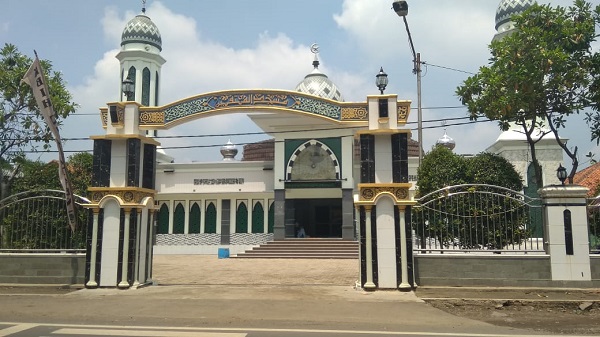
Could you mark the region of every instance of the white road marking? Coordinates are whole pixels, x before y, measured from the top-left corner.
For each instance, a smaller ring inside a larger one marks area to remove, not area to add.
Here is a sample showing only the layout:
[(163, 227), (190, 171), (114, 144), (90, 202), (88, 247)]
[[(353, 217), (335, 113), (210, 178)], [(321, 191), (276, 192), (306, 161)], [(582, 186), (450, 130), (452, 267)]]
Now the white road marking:
[(90, 335), (113, 336), (125, 336), (148, 337), (168, 337), (172, 336), (177, 337), (244, 337), (248, 335), (245, 333), (210, 332), (178, 331), (169, 331), (135, 330), (113, 329), (95, 329), (73, 328), (63, 328), (52, 332), (52, 334), (73, 335)]
[[(492, 334), (449, 332), (420, 332), (396, 331), (342, 330), (300, 329), (279, 329), (257, 328), (205, 328), (183, 327), (171, 327), (167, 326), (161, 327), (139, 326), (86, 325), (65, 324), (47, 323), (40, 323), (30, 324), (10, 322), (0, 322), (3, 325), (15, 325), (15, 327), (0, 330), (0, 337), (8, 336), (10, 334), (15, 333), (39, 326), (54, 327), (58, 329), (54, 333), (64, 332), (70, 330), (74, 331), (79, 330), (93, 330), (96, 335), (100, 335), (98, 331), (131, 331), (146, 333), (135, 335), (129, 334), (124, 336), (136, 336), (147, 337), (164, 336), (225, 337), (239, 337), (247, 336), (247, 332), (280, 332), (334, 334), (353, 335), (361, 334), (370, 335), (407, 336), (407, 335), (416, 336), (462, 337), (553, 337), (557, 335), (541, 335), (536, 333), (528, 334), (512, 334), (508, 333)], [(582, 337), (577, 335), (561, 335), (561, 337)], [(12, 330), (7, 334), (2, 334), (6, 331), (14, 328), (17, 330)], [(241, 334), (240, 330), (246, 332)]]
[(0, 331), (0, 337), (9, 336), (9, 335), (24, 331), (32, 328), (38, 326), (38, 324), (31, 324), (11, 323), (5, 323), (8, 324), (15, 324), (15, 325), (8, 328), (2, 329)]

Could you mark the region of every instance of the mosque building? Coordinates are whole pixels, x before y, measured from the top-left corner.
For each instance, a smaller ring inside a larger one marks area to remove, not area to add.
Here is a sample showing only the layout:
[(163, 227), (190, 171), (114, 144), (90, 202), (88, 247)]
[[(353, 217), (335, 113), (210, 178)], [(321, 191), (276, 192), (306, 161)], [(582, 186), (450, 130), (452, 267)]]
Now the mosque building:
[[(332, 103), (319, 106), (318, 116), (305, 113), (289, 114), (278, 113), (275, 109), (248, 108), (249, 118), (272, 139), (238, 147), (231, 140), (219, 149), (223, 157), (221, 161), (198, 163), (179, 163), (158, 147), (154, 173), (141, 172), (148, 179), (154, 179), (158, 193), (154, 201), (156, 210), (154, 252), (160, 254), (216, 254), (219, 247), (228, 247), (233, 255), (267, 242), (295, 237), (299, 226), (303, 227), (307, 236), (314, 238), (332, 238), (351, 241), (357, 240), (357, 220), (360, 216), (354, 203), (359, 199), (359, 184), (364, 173), (364, 159), (369, 150), (359, 142), (364, 124), (353, 127), (339, 127), (339, 123), (327, 118), (319, 118), (335, 112), (330, 112), (332, 104), (344, 104), (343, 89), (339, 87), (319, 69), (318, 46), (313, 45), (314, 59), (311, 70), (293, 90), (305, 97), (315, 96)], [(121, 50), (116, 56), (120, 63), (120, 79), (132, 82), (135, 89), (130, 93), (121, 91), (122, 96), (151, 110), (140, 115), (140, 123), (145, 123), (148, 137), (157, 137), (157, 130), (151, 127), (156, 114), (152, 114), (151, 108), (159, 106), (161, 67), (166, 61), (160, 54), (162, 50), (162, 39), (158, 28), (144, 11), (127, 23), (122, 35)], [(520, 173), (527, 177), (529, 158), (522, 135), (514, 128), (501, 134), (497, 141), (489, 147), (488, 151), (502, 155), (514, 163)], [(509, 33), (513, 27), (510, 17), (532, 5), (532, 0), (501, 0), (496, 16), (497, 39)], [(410, 131), (406, 140), (408, 171), (403, 173), (415, 189), (417, 177), (419, 144), (410, 138)], [(562, 160), (562, 153), (556, 143), (548, 142), (547, 149), (541, 155), (543, 169), (554, 170)], [(438, 144), (454, 149), (456, 143), (445, 133)], [(272, 90), (270, 97), (282, 100), (270, 102), (275, 105), (287, 102), (282, 92)], [(398, 110), (410, 111), (410, 101), (398, 101)], [(111, 113), (105, 113), (103, 122), (106, 128), (110, 123)], [(401, 160), (394, 157), (390, 148), (388, 161)], [(178, 118), (182, 111), (166, 111)], [(199, 99), (189, 103), (197, 104)]]

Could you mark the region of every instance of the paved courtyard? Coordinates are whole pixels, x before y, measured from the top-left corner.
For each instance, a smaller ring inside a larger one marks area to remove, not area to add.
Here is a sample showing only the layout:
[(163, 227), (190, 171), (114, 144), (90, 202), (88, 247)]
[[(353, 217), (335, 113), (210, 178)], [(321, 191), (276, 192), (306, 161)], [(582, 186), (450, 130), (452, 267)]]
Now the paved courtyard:
[(216, 256), (198, 255), (154, 255), (153, 278), (158, 284), (169, 285), (324, 285), (353, 286), (358, 279), (359, 271), (359, 261), (354, 259), (240, 259), (230, 258), (220, 259)]

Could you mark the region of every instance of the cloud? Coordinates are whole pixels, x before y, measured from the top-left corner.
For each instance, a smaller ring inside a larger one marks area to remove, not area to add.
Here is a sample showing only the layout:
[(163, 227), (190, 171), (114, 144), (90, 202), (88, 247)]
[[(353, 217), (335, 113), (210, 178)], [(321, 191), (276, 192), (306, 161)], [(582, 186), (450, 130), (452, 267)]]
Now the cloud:
[(8, 33), (10, 30), (10, 22), (4, 22), (0, 23), (0, 33)]
[[(256, 34), (255, 40), (244, 48), (236, 48), (214, 40), (205, 34), (197, 21), (184, 13), (175, 13), (160, 2), (154, 1), (146, 12), (160, 29), (163, 41), (162, 55), (167, 61), (162, 70), (160, 103), (165, 104), (198, 94), (222, 90), (251, 88), (274, 89), (293, 89), (312, 69), (312, 57), (308, 45), (295, 41), (284, 33), (264, 31)], [(321, 57), (321, 69), (341, 90), (346, 101), (364, 101), (367, 95), (376, 93), (374, 82), (376, 73), (382, 64), (391, 77), (387, 93), (398, 93), (400, 99), (412, 99), (416, 108), (416, 88), (406, 30), (402, 21), (392, 10), (390, 0), (345, 0), (338, 14), (333, 15), (333, 20), (347, 35), (338, 42), (352, 45), (352, 62), (341, 62), (325, 52)], [(421, 0), (411, 4), (408, 19), (415, 46), (429, 64), (445, 66), (476, 72), (479, 66), (485, 64), (489, 55), (487, 47), (494, 33), (494, 19), (497, 3), (477, 0), (463, 0), (458, 7), (456, 2)], [(138, 13), (118, 11), (112, 7), (107, 7), (101, 20), (107, 50), (96, 63), (93, 73), (80, 85), (70, 89), (82, 113), (98, 113), (98, 108), (110, 101), (119, 100), (119, 64), (115, 57), (119, 50), (122, 29)], [(190, 135), (218, 135), (261, 131), (244, 114), (227, 114), (189, 122), (158, 133), (165, 136)], [(423, 73), (423, 107), (460, 105), (453, 91), (468, 75), (427, 65)], [(448, 134), (457, 141), (456, 153), (477, 153), (488, 147), (500, 133), (495, 123), (480, 123), (472, 125), (448, 127)], [(161, 139), (163, 146), (206, 146), (226, 143), (229, 138), (237, 144), (269, 137), (265, 135), (251, 137), (233, 136)], [(82, 125), (83, 117), (66, 120), (67, 134), (77, 137), (86, 137), (91, 134), (104, 134), (96, 115), (87, 117)], [(177, 162), (220, 160), (219, 146), (166, 151), (176, 156)], [(423, 116), (425, 120), (467, 116), (466, 110), (425, 110)], [(428, 150), (443, 133), (443, 128), (424, 130), (424, 149)], [(411, 116), (411, 121), (416, 121), (416, 109)], [(90, 141), (86, 148), (92, 149)]]
[[(487, 45), (495, 33), (494, 26), (495, 5), (478, 0), (464, 0), (459, 3), (446, 1), (422, 0), (410, 4), (409, 15), (406, 17), (416, 52), (422, 53), (423, 57), (435, 63), (456, 67), (473, 65), (472, 61), (475, 57), (483, 62), (487, 59)], [(356, 45), (366, 54), (381, 60), (412, 58), (408, 36), (403, 19), (395, 14), (391, 7), (391, 0), (344, 0), (341, 13), (334, 15), (334, 19), (339, 27), (345, 30), (352, 40), (356, 40)]]
[[(162, 67), (160, 104), (165, 104), (202, 93), (222, 90), (252, 88), (277, 89), (293, 89), (312, 69), (312, 56), (308, 46), (296, 43), (283, 33), (273, 34), (266, 31), (258, 35), (253, 45), (248, 48), (236, 49), (202, 36), (194, 19), (185, 15), (174, 13), (160, 2), (153, 2), (147, 12), (155, 24), (159, 27), (163, 41), (163, 50), (160, 54), (168, 61)], [(76, 102), (81, 102), (81, 112), (95, 113), (109, 101), (119, 100), (119, 64), (115, 57), (119, 49), (113, 49), (106, 52), (96, 64), (93, 73), (81, 85), (71, 89)], [(208, 134), (213, 135), (246, 132), (260, 132), (258, 128), (243, 114), (228, 114), (186, 123), (167, 131), (160, 131), (160, 135), (195, 135)], [(119, 46), (121, 33), (126, 24), (135, 14), (131, 12), (119, 13), (113, 8), (107, 8), (101, 21), (105, 38), (110, 45)], [(219, 147), (205, 149), (175, 150), (179, 161), (220, 160)], [(228, 137), (219, 137), (162, 139), (163, 147), (225, 144)], [(339, 78), (352, 93), (361, 91), (362, 81), (349, 73), (332, 71), (333, 77)], [(89, 131), (67, 123), (68, 132), (79, 136), (90, 135)], [(95, 134), (102, 134), (99, 119), (93, 118), (97, 124)], [(233, 143), (240, 142), (231, 136)], [(328, 68), (324, 66), (322, 70), (327, 73)], [(267, 136), (255, 136), (262, 139)]]

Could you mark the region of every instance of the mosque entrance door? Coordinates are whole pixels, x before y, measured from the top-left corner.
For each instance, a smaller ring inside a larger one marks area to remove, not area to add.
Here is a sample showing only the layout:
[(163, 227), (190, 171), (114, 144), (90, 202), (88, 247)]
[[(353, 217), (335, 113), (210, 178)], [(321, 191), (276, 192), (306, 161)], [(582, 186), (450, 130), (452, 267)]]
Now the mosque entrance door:
[(342, 199), (292, 199), (295, 219), (298, 225), (304, 227), (307, 236), (319, 238), (342, 238)]

